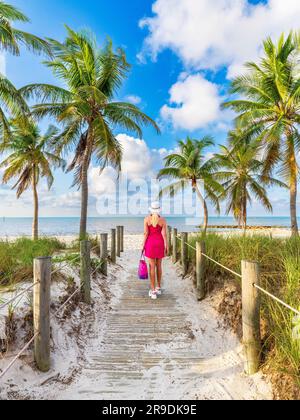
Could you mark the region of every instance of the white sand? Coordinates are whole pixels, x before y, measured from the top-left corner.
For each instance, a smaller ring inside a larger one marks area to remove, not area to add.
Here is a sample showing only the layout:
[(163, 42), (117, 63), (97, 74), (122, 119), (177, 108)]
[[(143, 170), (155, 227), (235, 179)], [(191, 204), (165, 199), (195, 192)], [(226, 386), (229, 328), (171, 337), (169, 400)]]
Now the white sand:
[[(223, 328), (209, 298), (200, 303), (196, 300), (191, 279), (181, 279), (179, 268), (174, 266), (168, 258), (164, 263), (164, 285), (165, 293), (159, 302), (153, 302), (145, 298), (147, 287), (146, 283), (136, 280), (136, 268), (143, 236), (125, 236), (125, 247), (126, 251), (118, 262), (123, 268), (110, 265), (108, 281), (99, 277), (93, 281), (93, 307), (90, 309), (81, 304), (68, 320), (61, 321), (54, 319), (52, 323), (53, 344), (51, 360), (52, 366), (50, 372), (43, 374), (35, 370), (31, 350), (13, 366), (5, 378), (0, 381), (0, 398), (20, 399), (24, 398), (37, 399), (162, 399), (234, 399), (272, 399), (271, 389), (260, 373), (249, 378), (243, 374), (243, 360), (241, 344), (231, 332)], [(164, 325), (159, 325), (157, 334), (153, 328), (153, 334), (145, 343), (138, 341), (144, 336), (125, 322), (135, 316), (150, 320), (158, 314), (161, 309), (168, 331), (164, 331)], [(53, 301), (57, 298), (63, 287), (58, 284), (53, 292)], [(116, 337), (114, 329), (119, 322), (125, 330)], [(128, 287), (136, 294), (136, 301), (128, 299)], [(124, 358), (119, 366), (111, 359), (121, 357), (124, 352)], [(6, 360), (0, 360), (0, 369), (4, 368), (10, 360), (7, 356)], [(140, 301), (144, 312), (138, 312), (135, 305)], [(120, 347), (114, 350), (109, 348), (120, 341)], [(174, 319), (178, 319), (180, 323), (175, 329)], [(185, 355), (189, 356), (187, 362), (183, 362)], [(113, 356), (105, 358), (111, 350)], [(135, 351), (131, 358), (131, 351)]]
[[(270, 236), (276, 238), (287, 238), (291, 236), (291, 229), (287, 228), (282, 228), (275, 227), (267, 229), (262, 228), (252, 229), (247, 230), (247, 235), (251, 236), (255, 235), (259, 235)], [(215, 229), (210, 232), (222, 235), (229, 236), (241, 235), (245, 232), (240, 229), (230, 229), (230, 225), (227, 229)], [(52, 237), (56, 237), (60, 240), (68, 245), (70, 245), (74, 240), (78, 239), (78, 235), (56, 235), (58, 236), (53, 235)], [(0, 236), (0, 240), (4, 240), (11, 242), (16, 240), (19, 236)], [(130, 234), (129, 236), (136, 237), (140, 235), (138, 235)], [(41, 237), (46, 236), (48, 235), (41, 235)]]

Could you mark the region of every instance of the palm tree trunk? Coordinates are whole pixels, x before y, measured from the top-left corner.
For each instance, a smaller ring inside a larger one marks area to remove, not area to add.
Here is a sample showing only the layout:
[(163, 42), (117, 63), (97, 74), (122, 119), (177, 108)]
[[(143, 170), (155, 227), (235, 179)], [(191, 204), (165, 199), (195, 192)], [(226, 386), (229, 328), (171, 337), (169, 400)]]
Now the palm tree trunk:
[(203, 227), (203, 231), (205, 235), (206, 235), (208, 224), (208, 210), (206, 200), (204, 200), (203, 206), (204, 212)]
[(92, 144), (90, 135), (88, 133), (88, 137), (85, 151), (84, 153), (82, 166), (81, 171), (81, 208), (80, 229), (79, 236), (81, 240), (86, 239), (87, 235), (87, 223), (88, 201), (88, 196), (89, 192), (88, 187), (88, 171), (90, 162), (91, 152), (91, 146)]
[(297, 211), (296, 207), (297, 203), (297, 189), (298, 167), (295, 152), (295, 147), (292, 130), (288, 129), (286, 133), (287, 140), (288, 144), (289, 164), (290, 172), (290, 208), (291, 226), (292, 236), (299, 236), (297, 217)]
[(206, 201), (202, 195), (197, 185), (196, 184), (195, 188), (197, 195), (202, 204), (204, 213), (203, 218), (203, 223), (202, 228), (204, 235), (206, 235), (208, 224), (208, 210)]
[(246, 233), (247, 227), (247, 201), (246, 194), (244, 194), (243, 201), (243, 215), (242, 213), (243, 225), (244, 233)]
[(298, 226), (297, 217), (297, 207), (296, 209), (297, 201), (297, 177), (293, 177), (293, 178), (290, 185), (290, 208), (291, 224), (292, 236), (299, 236)]
[(38, 195), (36, 181), (36, 169), (34, 165), (33, 170), (32, 185), (33, 193), (34, 211), (32, 229), (32, 236), (33, 240), (37, 240), (38, 238), (38, 210), (39, 206), (38, 199)]

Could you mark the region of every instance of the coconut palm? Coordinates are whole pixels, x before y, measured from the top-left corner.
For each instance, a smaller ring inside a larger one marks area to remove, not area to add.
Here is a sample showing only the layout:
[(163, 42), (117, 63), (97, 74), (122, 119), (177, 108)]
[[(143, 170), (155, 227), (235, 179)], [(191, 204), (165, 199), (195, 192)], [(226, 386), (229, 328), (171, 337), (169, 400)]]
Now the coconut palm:
[(37, 187), (40, 179), (45, 177), (50, 190), (53, 180), (52, 168), (64, 167), (64, 161), (50, 149), (53, 139), (57, 137), (59, 130), (53, 126), (49, 126), (47, 132), (42, 136), (38, 126), (32, 121), (26, 121), (23, 119), (17, 119), (12, 122), (12, 128), (10, 138), (7, 142), (1, 144), (0, 151), (8, 155), (0, 165), (4, 169), (3, 178), (3, 183), (7, 183), (13, 179), (17, 178), (12, 188), (17, 189), (16, 193), (18, 199), (28, 188), (32, 187), (34, 207), (34, 212), (32, 230), (32, 235), (33, 239), (38, 239), (38, 213), (39, 207)]
[(0, 134), (4, 142), (10, 137), (10, 124), (8, 115), (15, 117), (19, 115), (23, 115), (24, 116), (29, 114), (30, 110), (26, 102), (16, 87), (4, 76), (0, 72)]
[[(215, 160), (217, 164), (221, 169), (215, 173), (215, 178), (221, 182), (224, 189), (224, 191), (220, 198), (227, 200), (227, 206), (226, 210), (227, 214), (232, 212), (239, 225), (246, 229), (247, 225), (247, 210), (248, 206), (252, 201), (252, 197), (262, 204), (267, 211), (272, 212), (272, 206), (268, 198), (266, 186), (274, 186), (287, 187), (284, 183), (270, 176), (263, 175), (264, 167), (264, 163), (257, 159), (257, 148), (255, 144), (248, 144), (244, 142), (240, 143), (230, 148), (221, 145), (221, 153), (215, 155)], [(236, 141), (236, 133), (231, 133), (231, 135)]]
[[(167, 178), (178, 180), (176, 182), (162, 190), (161, 195), (171, 191), (174, 194), (188, 185), (195, 191), (202, 205), (204, 214), (203, 225), (203, 232), (206, 233), (208, 224), (208, 215), (207, 198), (211, 201), (219, 213), (219, 203), (218, 196), (222, 191), (221, 185), (215, 180), (213, 175), (215, 164), (214, 159), (210, 159), (206, 160), (204, 152), (207, 147), (214, 145), (214, 141), (209, 135), (199, 140), (195, 140), (188, 137), (184, 140), (178, 142), (179, 152), (168, 155), (165, 159), (165, 168), (161, 169), (158, 174), (158, 179)], [(204, 193), (200, 190), (197, 181), (203, 181)]]
[(47, 41), (41, 38), (24, 31), (17, 29), (13, 26), (15, 22), (25, 23), (29, 21), (28, 17), (15, 7), (3, 1), (0, 1), (0, 48), (15, 55), (20, 55), (20, 46), (24, 46), (35, 53), (46, 52), (47, 54), (51, 54), (51, 50)]
[(296, 207), (298, 172), (297, 155), (300, 149), (300, 138), (298, 128), (300, 121), (300, 104), (299, 41), (292, 33), (286, 38), (282, 34), (276, 46), (269, 37), (264, 43), (264, 56), (259, 63), (247, 63), (248, 73), (233, 80), (230, 93), (242, 95), (242, 99), (237, 99), (225, 103), (224, 107), (230, 108), (238, 112), (237, 125), (243, 128), (257, 138), (257, 143), (261, 148), (264, 163), (263, 176), (269, 176), (274, 168), (280, 165), (280, 170), (279, 174), (288, 185), (290, 192), (290, 210), (292, 234), (298, 236), (298, 228)]
[[(22, 23), (30, 21), (23, 13), (13, 6), (0, 0), (0, 50), (8, 51), (16, 55), (20, 55), (20, 47), (24, 46), (35, 53), (44, 52), (51, 56), (51, 49), (49, 43), (45, 40), (31, 34), (15, 28), (12, 26), (16, 22), (20, 22)], [(10, 136), (10, 128), (8, 120), (7, 113), (14, 117), (19, 114), (29, 114), (29, 109), (26, 103), (23, 99), (18, 90), (4, 75), (0, 73), (0, 126), (1, 134), (4, 140)]]
[(50, 40), (54, 55), (54, 59), (46, 63), (65, 85), (66, 89), (55, 86), (45, 85), (30, 85), (21, 90), (25, 97), (35, 96), (43, 102), (33, 108), (33, 112), (37, 117), (52, 116), (64, 125), (63, 135), (59, 137), (56, 148), (60, 151), (69, 151), (75, 146), (75, 156), (68, 170), (75, 170), (75, 176), (74, 185), (81, 187), (81, 208), (80, 237), (84, 238), (86, 234), (88, 199), (88, 169), (93, 156), (102, 169), (108, 162), (120, 171), (121, 167), (122, 149), (113, 132), (116, 127), (135, 132), (138, 136), (142, 135), (140, 126), (150, 124), (159, 132), (159, 128), (154, 121), (130, 103), (114, 101), (114, 96), (128, 73), (129, 67), (124, 52), (120, 50), (114, 51), (111, 42), (107, 43), (104, 49), (98, 49), (96, 41), (91, 33), (83, 32), (76, 32), (66, 26), (68, 35), (64, 43)]

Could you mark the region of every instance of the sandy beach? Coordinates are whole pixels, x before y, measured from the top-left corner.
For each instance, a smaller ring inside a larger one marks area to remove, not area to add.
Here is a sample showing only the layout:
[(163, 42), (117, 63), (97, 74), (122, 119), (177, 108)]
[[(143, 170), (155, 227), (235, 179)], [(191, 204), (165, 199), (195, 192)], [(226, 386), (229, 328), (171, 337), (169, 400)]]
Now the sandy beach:
[[(242, 347), (235, 335), (223, 327), (218, 314), (214, 308), (214, 298), (210, 297), (200, 303), (196, 300), (191, 278), (182, 279), (179, 268), (173, 265), (169, 259), (164, 260), (164, 296), (156, 303), (147, 298), (148, 284), (137, 279), (136, 273), (142, 239), (142, 235), (125, 235), (125, 251), (117, 265), (110, 265), (108, 278), (98, 275), (93, 278), (92, 296), (93, 306), (89, 308), (79, 302), (59, 317), (52, 316), (52, 332), (51, 369), (46, 375), (35, 370), (31, 349), (17, 362), (0, 383), (0, 398), (5, 399), (119, 399), (137, 399), (141, 398), (162, 399), (174, 398), (181, 399), (272, 399), (271, 388), (260, 373), (248, 378), (243, 373), (243, 358)], [(66, 281), (59, 281), (52, 284), (52, 305), (54, 309), (66, 291)], [(0, 370), (5, 367), (18, 348), (12, 348), (10, 353), (0, 359)], [(16, 346), (21, 343), (25, 331), (18, 330)], [(79, 276), (74, 271), (65, 273), (73, 276), (79, 285)], [(24, 300), (19, 310), (25, 310), (27, 304)]]
[[(252, 227), (246, 230), (246, 234), (250, 236), (257, 235), (269, 236), (276, 238), (287, 238), (291, 235), (291, 231), (287, 228), (274, 227), (266, 228), (256, 227)], [(244, 231), (240, 229), (232, 229), (228, 224), (228, 228), (214, 228), (208, 229), (208, 232), (214, 233), (226, 236), (243, 235)], [(48, 237), (46, 236), (54, 237), (69, 245), (79, 237), (73, 234), (74, 235), (40, 235), (40, 237)], [(12, 242), (19, 238), (19, 236), (11, 235), (0, 235), (0, 240)], [(126, 226), (125, 228), (125, 234), (129, 241), (135, 241), (142, 234), (132, 233), (126, 233)], [(189, 235), (196, 235), (198, 232), (190, 232)], [(24, 237), (31, 237), (28, 235), (24, 235)], [(96, 236), (95, 234), (90, 236)], [(109, 233), (109, 229), (107, 232)], [(142, 224), (141, 227), (142, 230)], [(184, 229), (181, 230), (184, 231)]]

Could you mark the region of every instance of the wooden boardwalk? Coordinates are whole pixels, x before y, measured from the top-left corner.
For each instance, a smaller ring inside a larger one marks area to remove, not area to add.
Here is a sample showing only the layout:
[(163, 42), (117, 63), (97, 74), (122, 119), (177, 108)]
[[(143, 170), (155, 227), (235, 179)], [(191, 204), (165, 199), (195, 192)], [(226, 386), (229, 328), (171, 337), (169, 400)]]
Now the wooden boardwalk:
[[(128, 251), (123, 255), (122, 262), (127, 268), (127, 279), (123, 286), (123, 294), (107, 316), (106, 327), (97, 351), (94, 346), (92, 351), (87, 350), (86, 361), (80, 376), (60, 397), (65, 398), (98, 399), (256, 399), (267, 398), (263, 382), (259, 380), (262, 390), (258, 389), (257, 383), (241, 374), (243, 367), (243, 362), (239, 354), (240, 348), (234, 337), (218, 327), (215, 313), (206, 302), (199, 304), (190, 296), (181, 296), (186, 292), (180, 286), (183, 281), (170, 261), (165, 261), (165, 293), (156, 301), (148, 299), (148, 283), (137, 280), (136, 271), (137, 252)], [(196, 323), (191, 322), (190, 313), (196, 304), (200, 314), (194, 314), (197, 318)], [(117, 275), (122, 275), (121, 269)]]

